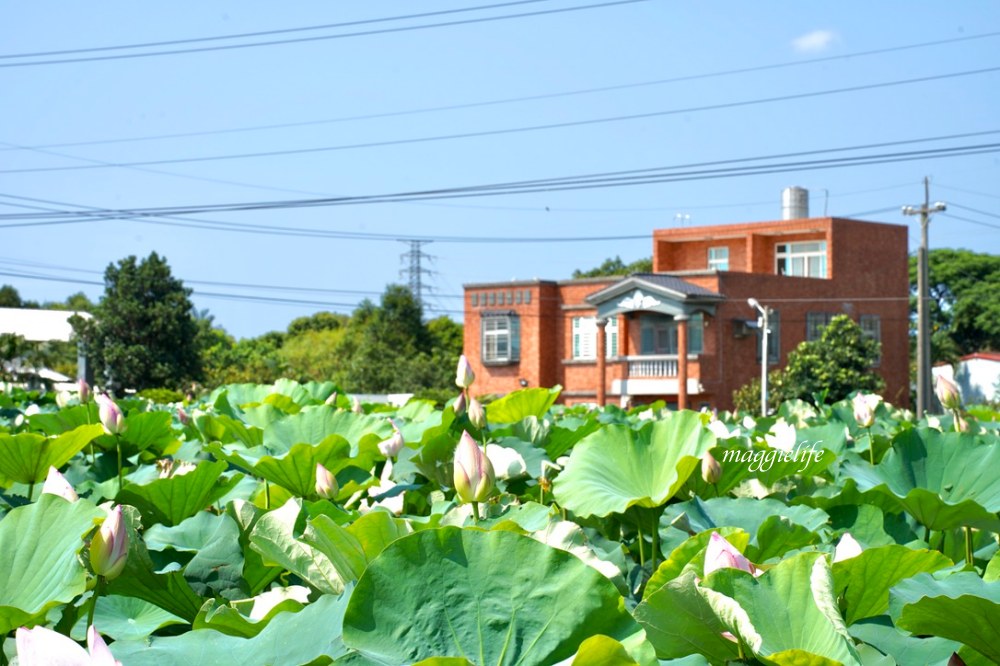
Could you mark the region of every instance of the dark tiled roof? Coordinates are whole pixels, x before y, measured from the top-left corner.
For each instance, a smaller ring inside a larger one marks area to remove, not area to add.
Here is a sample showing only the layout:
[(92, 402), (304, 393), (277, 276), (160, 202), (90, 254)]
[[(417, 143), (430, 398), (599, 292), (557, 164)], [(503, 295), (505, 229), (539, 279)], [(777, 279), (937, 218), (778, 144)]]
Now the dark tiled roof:
[(646, 273), (637, 273), (629, 276), (655, 286), (659, 287), (683, 294), (687, 296), (699, 297), (703, 296), (710, 297), (717, 297), (721, 296), (719, 293), (688, 282), (678, 277), (666, 274)]

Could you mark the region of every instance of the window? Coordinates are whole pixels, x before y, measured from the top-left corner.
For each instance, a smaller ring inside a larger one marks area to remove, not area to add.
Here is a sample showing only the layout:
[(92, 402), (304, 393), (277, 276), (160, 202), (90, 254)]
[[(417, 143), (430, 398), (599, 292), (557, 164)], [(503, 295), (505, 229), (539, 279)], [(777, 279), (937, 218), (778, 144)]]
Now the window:
[(526, 304), (530, 304), (531, 302), (531, 291), (529, 290), (524, 290), (524, 303)]
[(881, 338), (880, 315), (866, 314), (868, 315), (861, 315), (859, 319), (859, 324), (862, 330), (862, 333), (865, 338), (872, 339), (879, 343), (879, 354), (873, 366), (880, 366), (881, 354)]
[(483, 313), (481, 330), (482, 346), (482, 362), (488, 364), (502, 364), (515, 363), (519, 361), (520, 340), (519, 321), (518, 316), (513, 313)]
[[(769, 315), (768, 320), (769, 327), (768, 340), (768, 365), (775, 365), (779, 362), (780, 348), (780, 314), (777, 310), (772, 310)], [(761, 341), (762, 331), (759, 327), (757, 331), (758, 337), (756, 348), (756, 362), (760, 364), (761, 358)]]
[[(663, 354), (674, 355), (678, 354), (677, 323), (672, 317), (649, 315), (641, 317), (640, 331), (641, 335), (640, 346), (640, 354)], [(700, 312), (691, 316), (687, 323), (688, 333), (688, 354), (694, 354), (703, 353), (703, 316)]]
[(472, 293), (471, 296), (471, 305), (474, 307), (478, 306), (479, 298), (477, 293)]
[(708, 250), (708, 270), (714, 270), (725, 271), (729, 270), (729, 247), (710, 247)]
[(834, 313), (814, 312), (808, 312), (806, 320), (806, 341), (813, 341), (821, 338), (823, 329), (828, 325), (834, 316)]
[(810, 242), (801, 242), (777, 244), (775, 248), (776, 274), (783, 275), (822, 278), (826, 278), (826, 241), (812, 241)]
[[(595, 317), (574, 317), (572, 321), (572, 359), (596, 359), (596, 354), (597, 325)], [(605, 354), (608, 359), (618, 355), (618, 318), (610, 318), (607, 323), (605, 329)]]

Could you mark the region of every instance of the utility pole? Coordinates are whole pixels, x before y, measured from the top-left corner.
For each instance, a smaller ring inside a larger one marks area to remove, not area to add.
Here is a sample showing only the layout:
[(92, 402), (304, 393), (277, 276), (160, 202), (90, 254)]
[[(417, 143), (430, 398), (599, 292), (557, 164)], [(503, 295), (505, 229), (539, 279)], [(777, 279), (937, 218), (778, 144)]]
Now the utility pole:
[(921, 243), (918, 252), (918, 300), (917, 323), (917, 399), (916, 418), (921, 419), (931, 406), (930, 397), (932, 392), (931, 381), (931, 350), (929, 328), (929, 302), (928, 231), (931, 213), (945, 211), (947, 206), (940, 201), (930, 205), (929, 184), (929, 177), (924, 177), (925, 200), (921, 207), (905, 206), (901, 209), (904, 215), (920, 215)]
[(408, 285), (416, 301), (421, 307), (426, 309), (426, 305), (423, 293), (431, 291), (431, 287), (424, 283), (423, 276), (434, 274), (431, 270), (423, 266), (423, 259), (433, 263), (434, 257), (422, 251), (422, 247), (432, 241), (426, 240), (399, 241), (410, 244), (410, 250), (400, 255), (406, 267), (400, 271), (400, 276), (407, 278)]
[(769, 340), (769, 316), (772, 312), (771, 308), (762, 305), (754, 298), (747, 298), (748, 305), (757, 310), (760, 314), (758, 321), (758, 328), (762, 331), (761, 350), (761, 416), (764, 417), (768, 415), (768, 387), (767, 383)]

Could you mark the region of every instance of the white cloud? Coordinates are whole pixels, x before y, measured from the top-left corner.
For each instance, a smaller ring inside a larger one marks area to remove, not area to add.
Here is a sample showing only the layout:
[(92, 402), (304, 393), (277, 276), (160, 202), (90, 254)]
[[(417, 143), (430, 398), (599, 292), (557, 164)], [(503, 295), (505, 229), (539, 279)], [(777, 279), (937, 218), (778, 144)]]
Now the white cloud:
[(839, 37), (836, 32), (829, 30), (815, 30), (798, 37), (792, 40), (792, 46), (797, 51), (807, 53), (821, 52), (827, 50)]

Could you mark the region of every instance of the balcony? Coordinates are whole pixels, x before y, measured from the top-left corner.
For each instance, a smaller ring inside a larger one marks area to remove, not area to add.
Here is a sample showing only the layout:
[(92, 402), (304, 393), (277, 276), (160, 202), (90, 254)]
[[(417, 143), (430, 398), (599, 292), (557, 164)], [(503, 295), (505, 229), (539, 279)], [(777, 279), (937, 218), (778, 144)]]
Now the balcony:
[[(616, 395), (675, 395), (678, 391), (678, 355), (638, 355), (623, 357), (624, 379), (613, 379), (610, 393)], [(698, 355), (691, 353), (688, 357), (688, 395), (694, 395), (704, 392), (699, 380)]]

